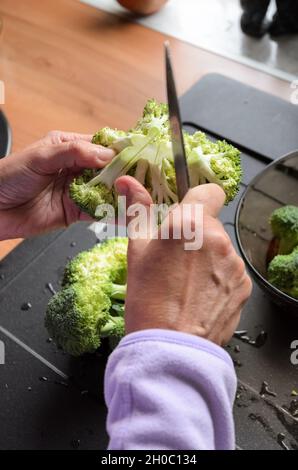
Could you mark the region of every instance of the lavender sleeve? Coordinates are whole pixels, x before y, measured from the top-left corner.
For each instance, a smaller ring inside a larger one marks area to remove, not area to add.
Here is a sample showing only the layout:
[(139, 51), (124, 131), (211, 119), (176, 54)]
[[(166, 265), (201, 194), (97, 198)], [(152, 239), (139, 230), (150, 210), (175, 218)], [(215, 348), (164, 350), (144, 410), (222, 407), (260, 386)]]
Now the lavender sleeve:
[(110, 437), (109, 450), (182, 450), (235, 449), (232, 409), (236, 388), (236, 378), (231, 358), (223, 349), (207, 340), (188, 334), (165, 330), (146, 330), (126, 335), (110, 356), (105, 374), (105, 397), (108, 409), (107, 429)]

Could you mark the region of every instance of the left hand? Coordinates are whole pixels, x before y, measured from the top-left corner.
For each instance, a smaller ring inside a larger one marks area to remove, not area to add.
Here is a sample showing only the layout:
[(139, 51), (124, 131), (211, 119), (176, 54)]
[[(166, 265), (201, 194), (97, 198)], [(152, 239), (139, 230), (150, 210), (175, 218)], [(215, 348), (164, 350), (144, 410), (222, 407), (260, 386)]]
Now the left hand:
[(84, 220), (84, 216), (79, 209), (70, 199), (68, 195), (68, 186), (72, 179), (85, 168), (103, 168), (114, 156), (114, 151), (91, 143), (92, 135), (85, 135), (52, 131), (44, 138), (22, 151), (13, 154), (0, 160), (0, 240), (11, 238), (28, 237), (66, 226), (78, 220)]

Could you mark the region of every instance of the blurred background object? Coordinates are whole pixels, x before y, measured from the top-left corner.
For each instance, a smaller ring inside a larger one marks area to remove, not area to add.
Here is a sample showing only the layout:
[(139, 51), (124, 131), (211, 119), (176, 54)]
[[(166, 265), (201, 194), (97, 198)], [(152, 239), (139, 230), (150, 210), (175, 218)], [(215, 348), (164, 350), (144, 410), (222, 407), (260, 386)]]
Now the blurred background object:
[[(261, 38), (268, 32), (273, 37), (298, 33), (298, 4), (297, 0), (277, 0), (273, 2), (270, 0), (239, 0), (243, 9), (243, 13), (241, 19), (241, 28), (244, 33), (257, 38)], [(267, 11), (270, 3), (276, 3), (276, 11), (271, 22), (266, 21), (266, 17)]]
[(169, 0), (141, 0), (143, 1), (135, 0), (117, 0), (119, 4), (126, 8), (127, 9), (137, 14), (144, 15), (149, 15), (154, 13), (160, 10), (165, 4)]
[(241, 18), (241, 28), (244, 33), (254, 37), (259, 38), (263, 36), (268, 31), (268, 27), (269, 23), (265, 19), (269, 5), (271, 0), (240, 0), (243, 11)]
[[(285, 24), (286, 18), (291, 17), (294, 25), (298, 25), (297, 16), (298, 0), (279, 0), (279, 14), (275, 17), (276, 9), (275, 0), (242, 0), (247, 5), (263, 4), (262, 11), (259, 15), (261, 23), (260, 40), (244, 34), (241, 28), (241, 19), (243, 12), (240, 0), (170, 0), (164, 4), (163, 8), (151, 15), (135, 17), (127, 9), (123, 8), (117, 0), (80, 0), (83, 2), (110, 13), (114, 14), (127, 20), (136, 22), (146, 27), (189, 43), (193, 45), (265, 72), (282, 79), (292, 82), (298, 75), (298, 35), (284, 35), (278, 37), (278, 28), (281, 33), (281, 24)], [(140, 5), (146, 2), (126, 0)], [(270, 34), (265, 34), (270, 27)], [(293, 6), (289, 11), (289, 4)]]

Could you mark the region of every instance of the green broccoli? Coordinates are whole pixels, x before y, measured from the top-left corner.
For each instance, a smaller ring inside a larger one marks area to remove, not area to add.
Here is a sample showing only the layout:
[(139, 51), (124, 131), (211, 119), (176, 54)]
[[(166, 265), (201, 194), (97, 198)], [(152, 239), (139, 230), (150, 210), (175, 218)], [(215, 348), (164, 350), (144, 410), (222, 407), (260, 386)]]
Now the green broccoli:
[(94, 352), (100, 345), (101, 337), (114, 336), (120, 337), (124, 335), (124, 303), (126, 292), (127, 253), (127, 238), (116, 238), (104, 242), (87, 251), (82, 252), (66, 265), (61, 291), (50, 298), (45, 319), (45, 325), (50, 335), (58, 345), (66, 352), (75, 356)]
[(294, 248), (298, 245), (298, 207), (293, 205), (288, 205), (277, 209), (273, 212), (270, 218), (270, 224), (274, 235), (279, 241), (279, 254), (287, 254), (291, 253)]
[(279, 289), (287, 294), (292, 297), (298, 299), (298, 245), (291, 254), (283, 255), (276, 255), (269, 265), (268, 270), (268, 278), (269, 282)]
[[(138, 122), (136, 127), (127, 132), (106, 128), (102, 129), (93, 136), (93, 143), (112, 148), (116, 151), (116, 157), (101, 171), (87, 170), (71, 183), (69, 192), (71, 197), (80, 208), (92, 216), (96, 216), (96, 207), (104, 203), (112, 204), (116, 208), (116, 194), (113, 186), (116, 179), (120, 176), (128, 174), (135, 177), (150, 193), (154, 203), (171, 205), (177, 201), (176, 181), (170, 134), (169, 130), (168, 109), (167, 105), (158, 103), (154, 100), (149, 100), (144, 109), (143, 116)], [(201, 131), (191, 135), (184, 133), (186, 153), (190, 174), (191, 187), (210, 182), (220, 185), (226, 193), (226, 203), (230, 202), (235, 196), (238, 190), (242, 175), (239, 151), (224, 141), (213, 143)]]

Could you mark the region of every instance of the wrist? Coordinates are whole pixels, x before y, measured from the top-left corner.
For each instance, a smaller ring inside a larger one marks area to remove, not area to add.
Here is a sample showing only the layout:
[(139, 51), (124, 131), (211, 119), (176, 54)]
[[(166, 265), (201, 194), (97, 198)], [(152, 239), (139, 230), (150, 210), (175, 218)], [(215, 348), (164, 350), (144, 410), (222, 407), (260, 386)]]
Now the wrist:
[(154, 308), (144, 311), (144, 309), (136, 308), (131, 308), (128, 304), (126, 307), (125, 320), (126, 334), (136, 333), (140, 331), (155, 330), (164, 330), (191, 335), (211, 341), (221, 347), (222, 341), (217, 337), (212, 337), (211, 333), (207, 327), (201, 324), (197, 324), (194, 322), (189, 323), (185, 318), (182, 312), (177, 309), (173, 309), (166, 311), (163, 307), (162, 309), (162, 302), (155, 313)]

